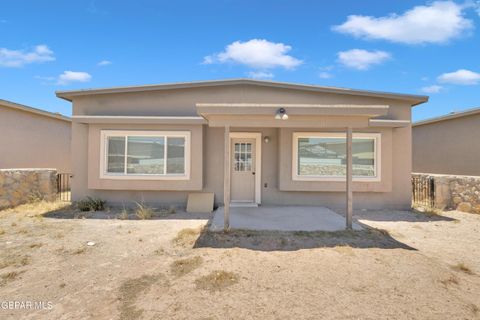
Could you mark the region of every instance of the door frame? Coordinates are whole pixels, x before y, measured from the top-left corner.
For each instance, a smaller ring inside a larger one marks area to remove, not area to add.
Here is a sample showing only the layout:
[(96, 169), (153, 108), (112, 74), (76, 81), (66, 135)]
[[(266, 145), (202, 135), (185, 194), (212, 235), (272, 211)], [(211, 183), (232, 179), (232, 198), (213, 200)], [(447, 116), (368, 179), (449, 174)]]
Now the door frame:
[[(232, 145), (232, 138), (238, 138), (255, 139), (255, 198), (254, 202), (257, 204), (261, 204), (261, 164), (262, 166), (261, 157), (262, 133), (258, 132), (230, 132), (229, 137), (230, 154), (232, 154), (232, 149), (231, 151)], [(231, 169), (229, 173), (231, 176)]]

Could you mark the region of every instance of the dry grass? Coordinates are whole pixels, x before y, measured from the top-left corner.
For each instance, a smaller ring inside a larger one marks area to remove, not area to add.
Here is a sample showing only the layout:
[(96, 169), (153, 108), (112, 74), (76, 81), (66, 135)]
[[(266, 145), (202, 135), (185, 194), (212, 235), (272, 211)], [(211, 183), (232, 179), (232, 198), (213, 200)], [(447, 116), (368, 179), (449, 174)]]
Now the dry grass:
[(5, 285), (9, 282), (13, 281), (18, 278), (19, 275), (25, 271), (18, 272), (16, 271), (11, 271), (13, 272), (9, 272), (0, 276), (0, 287), (4, 286)]
[(87, 251), (85, 247), (82, 247), (75, 249), (71, 251), (71, 254), (74, 255), (78, 255), (86, 253), (86, 251)]
[(145, 292), (154, 284), (164, 276), (162, 275), (145, 275), (134, 279), (130, 279), (126, 281), (120, 286), (119, 290), (119, 294), (118, 298), (119, 302), (120, 319), (137, 319), (141, 317), (143, 310), (139, 309), (135, 306), (135, 303), (140, 294)]
[(42, 215), (49, 212), (60, 210), (70, 210), (72, 205), (68, 202), (54, 201), (47, 201), (43, 200), (41, 201), (33, 202), (20, 205), (13, 208), (6, 209), (1, 212), (4, 215), (10, 215), (14, 214), (22, 216), (27, 216), (31, 217), (33, 216)]
[(185, 275), (191, 272), (199, 267), (203, 262), (203, 258), (199, 256), (195, 256), (195, 257), (177, 260), (172, 263), (170, 267), (172, 274), (173, 274), (178, 277)]
[(29, 232), (26, 228), (22, 228), (18, 230), (17, 233), (18, 234), (28, 234)]
[(153, 216), (155, 212), (154, 213), (154, 209), (148, 206), (143, 203), (138, 203), (139, 202), (136, 203), (137, 207), (135, 211), (135, 215), (140, 219), (145, 220), (151, 219)]
[(125, 207), (123, 207), (121, 211), (116, 217), (117, 219), (124, 220), (128, 220), (129, 218), (129, 213), (127, 208)]
[(466, 265), (462, 262), (451, 267), (453, 270), (465, 273), (470, 275), (474, 275), (475, 273)]
[(235, 273), (223, 271), (214, 271), (207, 275), (199, 278), (195, 280), (195, 284), (197, 289), (205, 290), (210, 291), (221, 291), (239, 282), (239, 276)]
[(451, 276), (445, 279), (439, 281), (445, 286), (448, 287), (450, 285), (458, 285), (459, 283), (459, 281), (457, 277), (453, 275), (451, 275)]
[(0, 269), (1, 269), (12, 266), (16, 267), (20, 267), (28, 265), (31, 261), (30, 256), (26, 255), (12, 254), (2, 254), (0, 257)]
[(186, 247), (193, 247), (201, 232), (202, 232), (202, 228), (187, 228), (179, 231), (176, 236), (173, 240), (173, 243), (179, 246)]
[(29, 248), (33, 249), (42, 247), (44, 245), (41, 243), (33, 243), (29, 245)]
[(0, 235), (4, 235), (5, 233), (5, 229), (4, 231), (1, 227), (0, 230)]

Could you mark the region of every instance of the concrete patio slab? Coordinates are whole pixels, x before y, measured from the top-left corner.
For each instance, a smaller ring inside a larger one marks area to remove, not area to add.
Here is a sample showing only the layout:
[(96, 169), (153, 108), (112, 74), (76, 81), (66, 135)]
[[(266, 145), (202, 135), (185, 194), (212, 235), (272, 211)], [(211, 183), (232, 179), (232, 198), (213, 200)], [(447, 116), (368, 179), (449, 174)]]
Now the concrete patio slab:
[[(256, 208), (240, 207), (230, 207), (230, 229), (268, 230), (287, 231), (337, 231), (345, 229), (346, 222), (344, 217), (325, 207), (293, 206), (261, 206)], [(210, 231), (222, 231), (224, 226), (224, 207), (220, 207), (215, 212), (210, 225)], [(361, 226), (355, 223), (353, 223), (353, 230), (362, 230)]]

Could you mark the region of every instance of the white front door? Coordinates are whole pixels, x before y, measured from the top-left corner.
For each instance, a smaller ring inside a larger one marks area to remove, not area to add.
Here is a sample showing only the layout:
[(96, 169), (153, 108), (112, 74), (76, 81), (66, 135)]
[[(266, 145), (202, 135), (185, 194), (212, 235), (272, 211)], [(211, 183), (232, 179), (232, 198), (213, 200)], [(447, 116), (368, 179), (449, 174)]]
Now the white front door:
[(256, 163), (255, 159), (256, 145), (255, 147), (256, 140), (253, 138), (231, 138), (231, 153), (232, 157), (231, 162), (231, 202), (236, 202), (255, 203), (255, 167)]

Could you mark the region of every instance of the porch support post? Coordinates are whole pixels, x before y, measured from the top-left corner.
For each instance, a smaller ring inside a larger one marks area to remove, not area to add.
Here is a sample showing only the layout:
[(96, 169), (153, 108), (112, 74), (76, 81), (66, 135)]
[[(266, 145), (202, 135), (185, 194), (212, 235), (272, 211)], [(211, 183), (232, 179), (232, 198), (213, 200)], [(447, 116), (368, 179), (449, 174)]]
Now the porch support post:
[(229, 219), (230, 205), (230, 158), (231, 160), (230, 153), (230, 127), (225, 125), (224, 142), (224, 199), (224, 231), (228, 231), (230, 227)]
[(346, 132), (347, 134), (346, 153), (347, 157), (346, 169), (346, 229), (351, 230), (352, 228), (352, 202), (353, 198), (352, 183), (353, 170), (352, 147), (352, 128), (348, 127)]

